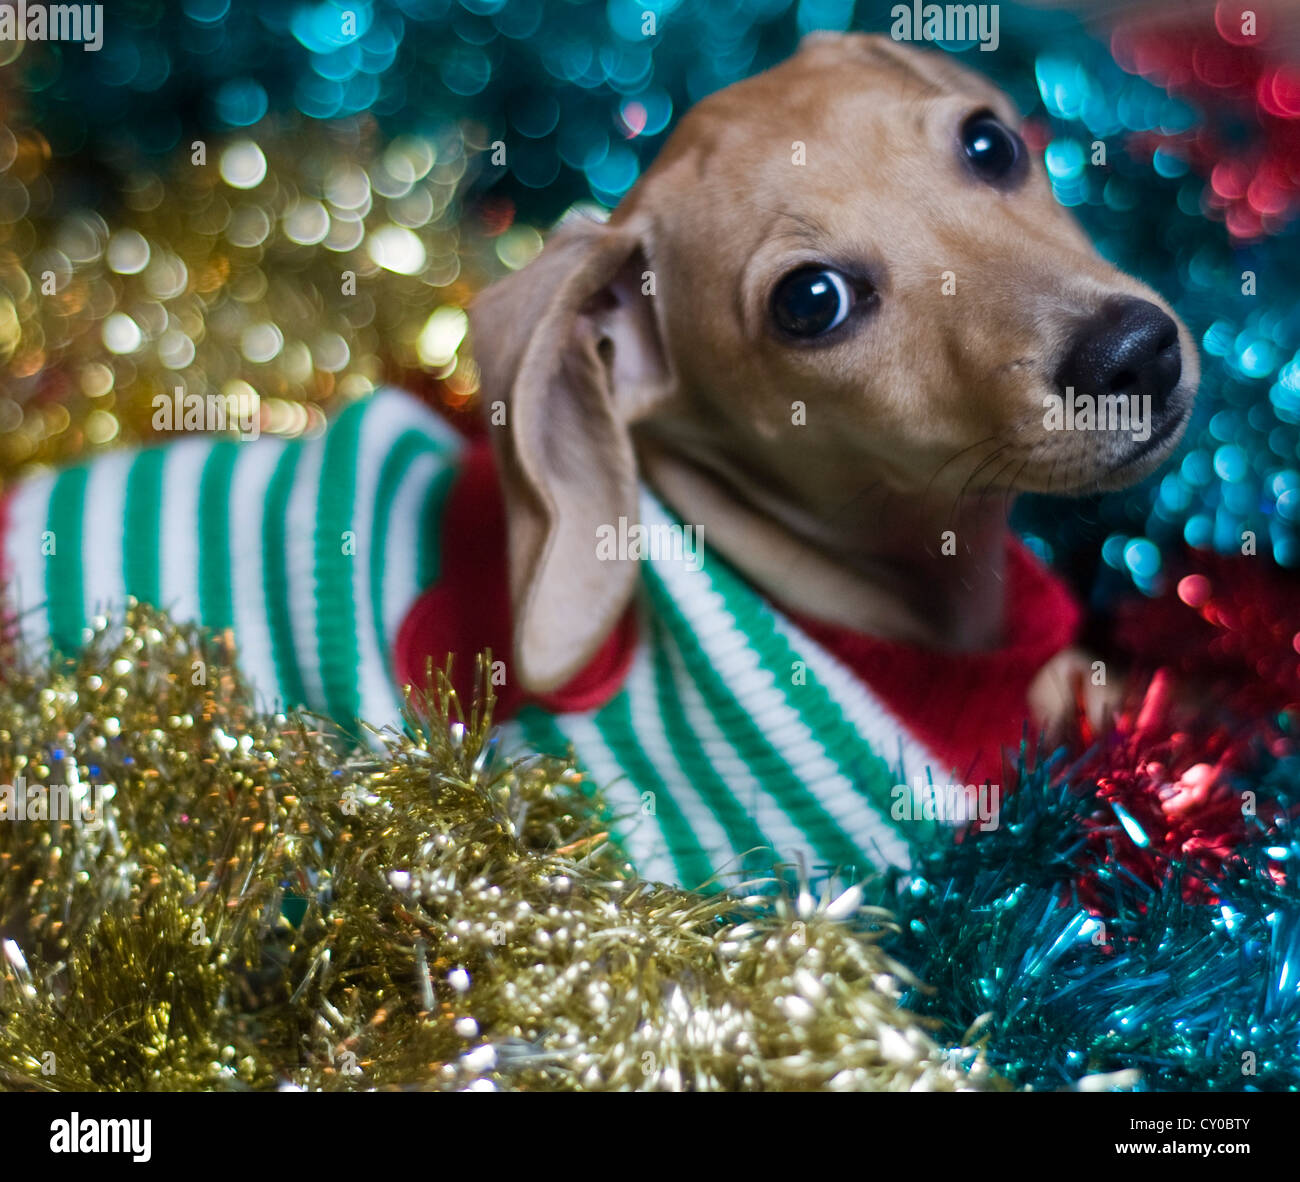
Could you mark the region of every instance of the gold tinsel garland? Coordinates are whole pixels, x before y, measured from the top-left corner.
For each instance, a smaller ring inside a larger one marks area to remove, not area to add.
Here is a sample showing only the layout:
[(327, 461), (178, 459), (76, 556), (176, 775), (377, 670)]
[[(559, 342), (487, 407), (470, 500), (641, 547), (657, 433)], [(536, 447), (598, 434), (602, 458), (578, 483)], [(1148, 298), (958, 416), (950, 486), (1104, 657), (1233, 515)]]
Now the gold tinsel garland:
[[(121, 620), (103, 620), (78, 662), (35, 671), (9, 652), (0, 664), (0, 783), (28, 785), (25, 808), (0, 818), (0, 1086), (51, 1090), (481, 1088), (570, 1089), (965, 1089), (998, 1086), (977, 1050), (944, 1051), (897, 999), (906, 974), (879, 947), (889, 918), (847, 897), (717, 898), (636, 880), (599, 828), (601, 808), (569, 765), (549, 759), (504, 760), (492, 739), (490, 686), (466, 712), (441, 673), (407, 729), (351, 748), (311, 718), (259, 715), (234, 669), (231, 648), (132, 603)], [(33, 819), (34, 785), (65, 785), (97, 809), (65, 820)]]

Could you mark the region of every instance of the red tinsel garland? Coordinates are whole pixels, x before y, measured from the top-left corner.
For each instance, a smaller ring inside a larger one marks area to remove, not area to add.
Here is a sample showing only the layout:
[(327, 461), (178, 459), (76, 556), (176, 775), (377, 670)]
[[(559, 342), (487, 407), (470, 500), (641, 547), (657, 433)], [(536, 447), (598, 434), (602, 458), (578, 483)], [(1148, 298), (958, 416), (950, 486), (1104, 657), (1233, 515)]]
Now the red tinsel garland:
[[(1089, 853), (1115, 862), (1153, 888), (1166, 883), (1175, 864), (1182, 866), (1185, 897), (1214, 900), (1205, 882), (1244, 844), (1274, 830), (1274, 820), (1257, 814), (1276, 807), (1239, 788), (1236, 782), (1263, 753), (1280, 757), (1296, 751), (1294, 722), (1300, 691), (1300, 580), (1261, 558), (1229, 558), (1188, 551), (1168, 591), (1158, 598), (1130, 601), (1120, 607), (1113, 638), (1133, 666), (1133, 693), (1110, 734), (1062, 773), (1075, 784), (1094, 785), (1098, 807), (1090, 820)], [(1078, 884), (1083, 902), (1095, 906), (1097, 895), (1086, 878)]]

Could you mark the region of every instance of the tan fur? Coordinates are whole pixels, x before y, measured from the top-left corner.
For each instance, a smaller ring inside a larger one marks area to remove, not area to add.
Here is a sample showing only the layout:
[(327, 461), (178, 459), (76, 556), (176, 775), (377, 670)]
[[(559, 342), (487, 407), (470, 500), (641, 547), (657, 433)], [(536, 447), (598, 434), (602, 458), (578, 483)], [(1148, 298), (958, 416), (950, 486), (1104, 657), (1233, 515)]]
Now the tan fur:
[[(594, 525), (634, 516), (637, 472), (766, 594), (801, 611), (882, 636), (948, 649), (983, 649), (1003, 642), (1002, 543), (1009, 500), (1014, 491), (1077, 492), (1123, 486), (1144, 476), (1169, 454), (1179, 435), (1135, 461), (1127, 435), (1046, 431), (1042, 404), (1071, 333), (1109, 297), (1131, 294), (1174, 313), (1156, 293), (1101, 260), (1069, 214), (1056, 203), (1036, 158), (1023, 185), (1006, 192), (972, 179), (957, 156), (957, 129), (969, 114), (987, 107), (1013, 128), (1021, 121), (1004, 96), (949, 58), (864, 35), (814, 35), (784, 64), (708, 97), (686, 114), (648, 172), (605, 224), (577, 222), (558, 231), (534, 263), (485, 292), (470, 311), (485, 403), (507, 402), (507, 429), (493, 431), (507, 499), (518, 674), (527, 689), (553, 689), (585, 664), (628, 604), (635, 573), (595, 561)], [(790, 344), (767, 323), (770, 294), (781, 277), (803, 263), (858, 265), (880, 277), (878, 309), (834, 345)], [(1194, 343), (1180, 323), (1183, 372), (1170, 411), (1187, 418), (1198, 379)], [(1032, 698), (1048, 715), (1062, 708), (1061, 697), (1040, 685)], [(956, 531), (958, 554), (940, 553), (944, 530)], [(793, 403), (806, 405), (806, 425), (792, 425)], [(954, 275), (956, 294), (941, 295), (944, 272)], [(641, 295), (645, 275), (653, 275), (654, 295)]]

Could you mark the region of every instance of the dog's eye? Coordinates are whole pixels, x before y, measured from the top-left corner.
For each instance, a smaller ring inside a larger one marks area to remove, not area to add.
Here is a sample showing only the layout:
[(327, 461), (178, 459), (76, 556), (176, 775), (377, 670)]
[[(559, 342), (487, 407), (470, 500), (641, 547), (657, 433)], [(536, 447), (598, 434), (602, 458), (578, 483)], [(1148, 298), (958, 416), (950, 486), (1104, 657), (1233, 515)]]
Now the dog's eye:
[(854, 290), (844, 276), (828, 268), (808, 267), (791, 273), (780, 282), (773, 293), (772, 304), (773, 318), (781, 331), (793, 337), (810, 338), (825, 334), (844, 322), (854, 305)]
[(1017, 135), (989, 112), (977, 112), (964, 123), (961, 130), (961, 143), (964, 154), (971, 167), (982, 179), (992, 182), (1004, 181), (1012, 176), (1024, 155), (1022, 142)]

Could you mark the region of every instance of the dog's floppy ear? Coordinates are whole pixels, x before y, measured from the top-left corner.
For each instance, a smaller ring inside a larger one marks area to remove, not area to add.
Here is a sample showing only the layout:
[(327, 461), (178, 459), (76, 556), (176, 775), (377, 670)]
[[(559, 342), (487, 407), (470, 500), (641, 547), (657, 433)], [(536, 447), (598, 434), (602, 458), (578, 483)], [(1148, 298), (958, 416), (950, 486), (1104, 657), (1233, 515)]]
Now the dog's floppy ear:
[(674, 386), (655, 312), (646, 234), (635, 226), (611, 226), (583, 217), (560, 228), (532, 263), (484, 291), (470, 308), (474, 353), (480, 368), (482, 397), (502, 482), (507, 514), (509, 573), (515, 637), (515, 674), (526, 691), (543, 692), (559, 687), (587, 664), (628, 606), (638, 578), (634, 562), (601, 562), (597, 555), (597, 527), (638, 520), (638, 477), (628, 426), (670, 394)]

